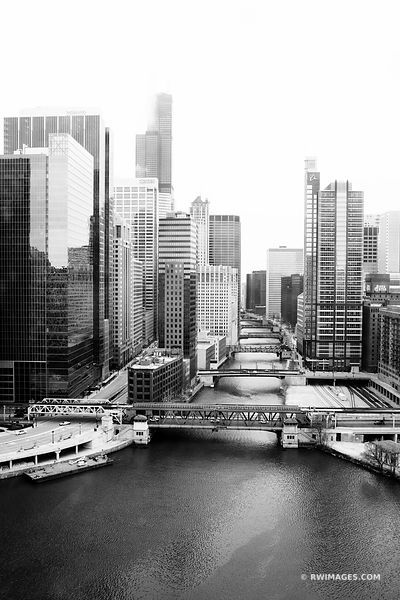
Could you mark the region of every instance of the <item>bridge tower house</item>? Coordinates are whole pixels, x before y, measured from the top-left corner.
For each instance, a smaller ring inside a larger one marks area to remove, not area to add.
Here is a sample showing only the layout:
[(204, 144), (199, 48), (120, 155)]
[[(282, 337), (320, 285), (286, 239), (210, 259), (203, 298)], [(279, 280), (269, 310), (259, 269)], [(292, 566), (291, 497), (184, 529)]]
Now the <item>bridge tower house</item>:
[(298, 448), (298, 423), (296, 419), (292, 418), (289, 418), (284, 420), (282, 432), (281, 437), (281, 444), (283, 448)]

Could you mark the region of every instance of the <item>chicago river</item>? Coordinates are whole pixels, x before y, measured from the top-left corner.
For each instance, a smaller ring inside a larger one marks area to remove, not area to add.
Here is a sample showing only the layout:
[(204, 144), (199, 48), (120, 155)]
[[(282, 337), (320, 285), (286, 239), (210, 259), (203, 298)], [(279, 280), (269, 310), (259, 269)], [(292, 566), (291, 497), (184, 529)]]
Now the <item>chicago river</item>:
[[(35, 487), (21, 477), (1, 482), (0, 506), (2, 543), (0, 551), (1, 571), (0, 597), (9, 600), (110, 600), (171, 599), (206, 600), (214, 598), (240, 600), (380, 599), (392, 600), (398, 596), (399, 573), (400, 489), (398, 483), (314, 450), (281, 450), (274, 434), (265, 432), (164, 430), (153, 433), (151, 444), (145, 448), (130, 447), (113, 455), (114, 467)], [(222, 379), (214, 389), (203, 389), (194, 402), (283, 403), (279, 380), (255, 379)], [(265, 354), (239, 354), (231, 364), (235, 367), (269, 364), (277, 357)], [(314, 574), (379, 575), (379, 580), (364, 581), (346, 578), (341, 580), (315, 581)]]

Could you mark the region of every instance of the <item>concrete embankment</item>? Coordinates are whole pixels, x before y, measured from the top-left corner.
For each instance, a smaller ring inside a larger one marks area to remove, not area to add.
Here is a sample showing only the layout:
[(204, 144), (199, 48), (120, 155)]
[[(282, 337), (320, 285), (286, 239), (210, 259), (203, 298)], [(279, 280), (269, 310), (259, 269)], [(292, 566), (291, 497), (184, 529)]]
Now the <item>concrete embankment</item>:
[(57, 461), (55, 460), (43, 460), (39, 463), (35, 462), (33, 458), (27, 457), (25, 461), (9, 468), (3, 466), (0, 470), (0, 479), (4, 479), (17, 476), (22, 475), (29, 469), (39, 466), (44, 466), (54, 464), (58, 462), (66, 462), (74, 458), (89, 458), (105, 454), (109, 454), (123, 449), (128, 446), (133, 444), (133, 431), (131, 425), (118, 426), (119, 432), (113, 436), (111, 440), (105, 440), (103, 436), (93, 437), (91, 448), (80, 448), (79, 451), (70, 454)]
[(317, 446), (316, 449), (341, 459), (352, 463), (360, 467), (368, 470), (372, 472), (389, 478), (394, 479), (400, 482), (400, 474), (398, 473), (393, 474), (385, 464), (383, 470), (367, 461), (361, 454), (357, 457), (345, 452), (341, 451), (337, 448), (335, 448), (328, 446)]

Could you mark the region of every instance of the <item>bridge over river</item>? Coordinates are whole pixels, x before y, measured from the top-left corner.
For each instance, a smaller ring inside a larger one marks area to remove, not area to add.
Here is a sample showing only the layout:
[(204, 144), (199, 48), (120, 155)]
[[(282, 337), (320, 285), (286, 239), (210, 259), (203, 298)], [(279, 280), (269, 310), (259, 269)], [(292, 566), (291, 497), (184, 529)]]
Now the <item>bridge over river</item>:
[(231, 369), (209, 370), (199, 370), (198, 375), (200, 379), (206, 387), (214, 387), (215, 383), (221, 378), (252, 377), (272, 377), (284, 380), (289, 384), (296, 385), (306, 385), (306, 376), (298, 370), (278, 369), (258, 369)]
[(70, 400), (57, 403), (53, 400), (52, 404), (42, 403), (31, 405), (28, 410), (30, 418), (56, 416), (82, 419), (86, 417), (97, 420), (103, 416), (110, 415), (116, 423), (134, 423), (135, 415), (146, 415), (150, 429), (210, 429), (214, 431), (225, 430), (262, 430), (276, 433), (280, 438), (283, 446), (287, 448), (315, 444), (322, 428), (331, 441), (368, 441), (376, 439), (385, 439), (397, 442), (400, 435), (400, 409), (362, 409), (301, 407), (293, 405), (206, 404), (170, 403), (152, 403), (148, 402), (129, 404), (102, 404), (80, 405)]
[(218, 405), (212, 404), (201, 404), (145, 403), (136, 403), (125, 410), (126, 417), (132, 420), (136, 414), (146, 414), (151, 428), (212, 428), (278, 431), (282, 429), (285, 420), (290, 419), (304, 420), (306, 416), (305, 410), (297, 406), (268, 405), (256, 406), (236, 404), (222, 404)]

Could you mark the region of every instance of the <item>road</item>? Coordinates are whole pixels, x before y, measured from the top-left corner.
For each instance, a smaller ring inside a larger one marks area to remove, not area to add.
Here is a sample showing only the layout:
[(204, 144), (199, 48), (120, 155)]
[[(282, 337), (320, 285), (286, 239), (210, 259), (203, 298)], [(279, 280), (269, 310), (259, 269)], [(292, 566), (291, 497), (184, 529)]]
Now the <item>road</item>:
[(127, 401), (127, 383), (128, 373), (126, 369), (122, 369), (119, 373), (115, 379), (105, 386), (100, 390), (88, 396), (85, 400), (107, 399), (115, 402), (126, 403)]
[(94, 425), (93, 422), (87, 422), (79, 423), (75, 421), (65, 426), (59, 426), (63, 419), (47, 419), (37, 422), (37, 426), (24, 429), (24, 430), (6, 431), (0, 432), (0, 456), (14, 451), (23, 450), (27, 450), (36, 446), (42, 446), (47, 444), (56, 443), (77, 435), (86, 431), (93, 430)]

